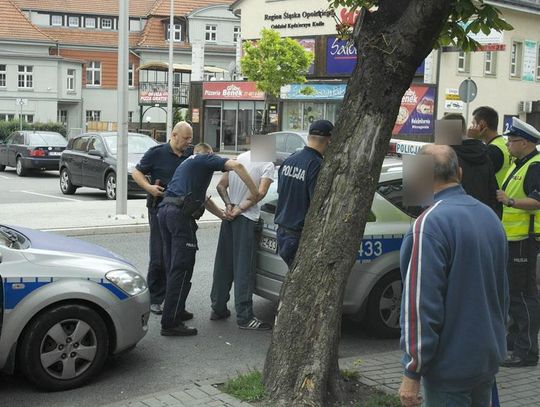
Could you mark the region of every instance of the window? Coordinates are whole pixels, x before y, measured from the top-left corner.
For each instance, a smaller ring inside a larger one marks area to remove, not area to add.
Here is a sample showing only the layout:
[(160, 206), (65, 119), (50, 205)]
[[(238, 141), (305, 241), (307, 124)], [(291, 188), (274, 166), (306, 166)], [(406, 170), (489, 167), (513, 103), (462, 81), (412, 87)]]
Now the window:
[(51, 18), (51, 25), (54, 26), (63, 26), (63, 16), (59, 15), (52, 15)]
[(510, 75), (511, 78), (521, 78), (522, 60), (522, 42), (513, 42), (512, 45), (511, 52)]
[(233, 30), (233, 42), (235, 43), (237, 42), (241, 32), (240, 30), (240, 26), (235, 26)]
[(458, 73), (469, 73), (470, 69), (470, 54), (466, 52), (462, 51), (461, 50), (458, 54), (458, 65), (457, 67)]
[(6, 87), (6, 77), (7, 73), (6, 66), (5, 64), (0, 64), (0, 87)]
[(208, 42), (214, 42), (216, 41), (217, 27), (216, 25), (211, 25), (207, 24), (206, 26), (205, 33), (205, 40)]
[(58, 110), (57, 113), (57, 122), (61, 123), (65, 125), (67, 124), (67, 110)]
[[(178, 42), (182, 41), (182, 26), (179, 24), (174, 24), (173, 27), (173, 40), (174, 42)], [(170, 24), (167, 24), (167, 31), (166, 40), (168, 41), (170, 38)]]
[(85, 136), (74, 139), (72, 147), (74, 149), (72, 150), (82, 151), (86, 151), (87, 147), (90, 137), (86, 136)]
[(22, 65), (18, 65), (18, 87), (20, 88), (31, 89), (33, 88), (33, 66)]
[(128, 68), (128, 86), (130, 87), (134, 87), (134, 71), (135, 73), (134, 65), (133, 63), (129, 63)]
[(487, 51), (486, 53), (485, 51), (484, 66), (484, 74), (487, 76), (495, 76), (496, 74), (496, 59), (497, 53), (492, 51)]
[(32, 114), (23, 114), (18, 117), (22, 117), (22, 121), (28, 123), (33, 123), (34, 121), (34, 115)]
[(79, 17), (74, 16), (70, 16), (68, 20), (68, 23), (69, 27), (79, 27)]
[(102, 19), (101, 20), (101, 28), (104, 29), (112, 29), (112, 19), (108, 18), (104, 18)]
[(389, 182), (380, 183), (377, 188), (377, 192), (387, 200), (402, 211), (408, 215), (414, 218), (418, 217), (422, 213), (423, 209), (421, 206), (405, 206), (403, 200), (404, 202), (404, 194), (403, 183), (401, 179), (400, 180), (388, 181)]
[(69, 92), (75, 92), (75, 69), (68, 69), (67, 72), (67, 81), (66, 90)]
[(86, 122), (99, 121), (100, 121), (101, 115), (101, 111), (93, 110), (87, 110), (86, 113)]
[(101, 63), (97, 61), (90, 61), (86, 69), (86, 78), (87, 86), (100, 86), (101, 84)]
[[(540, 79), (540, 44), (537, 50), (537, 69), (536, 76), (539, 81)], [(0, 87), (1, 85), (1, 73), (0, 75)]]
[(0, 113), (0, 121), (9, 121), (14, 120), (15, 116), (14, 114), (2, 113)]
[(88, 28), (96, 28), (96, 19), (94, 18), (87, 18), (89, 17), (85, 18), (85, 27)]
[(134, 112), (132, 111), (128, 111), (128, 123), (132, 123), (133, 121), (133, 116)]

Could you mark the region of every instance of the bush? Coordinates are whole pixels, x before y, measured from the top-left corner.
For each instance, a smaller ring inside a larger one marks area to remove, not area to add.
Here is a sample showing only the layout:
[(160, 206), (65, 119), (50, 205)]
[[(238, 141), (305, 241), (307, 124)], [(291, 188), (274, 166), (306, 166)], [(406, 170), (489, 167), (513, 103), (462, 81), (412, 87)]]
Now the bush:
[[(66, 138), (67, 131), (66, 127), (61, 123), (53, 122), (41, 123), (43, 122), (29, 123), (23, 122), (23, 130), (50, 131), (57, 132), (61, 134)], [(9, 121), (0, 121), (0, 140), (5, 140), (11, 133), (20, 129), (20, 124), (18, 120), (13, 120)]]

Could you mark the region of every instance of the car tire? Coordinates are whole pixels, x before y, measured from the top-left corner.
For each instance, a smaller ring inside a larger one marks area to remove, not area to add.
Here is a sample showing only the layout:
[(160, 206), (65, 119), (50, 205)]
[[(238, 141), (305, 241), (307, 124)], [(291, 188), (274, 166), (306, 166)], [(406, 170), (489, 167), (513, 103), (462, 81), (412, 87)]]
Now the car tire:
[(21, 157), (17, 157), (16, 162), (16, 174), (21, 177), (22, 177), (26, 175), (28, 171), (23, 165), (22, 159)]
[(400, 318), (402, 291), (403, 287), (399, 270), (394, 270), (381, 278), (372, 289), (368, 299), (366, 321), (370, 333), (379, 338), (394, 338), (400, 336)]
[(109, 353), (109, 337), (107, 327), (101, 316), (95, 311), (85, 305), (69, 304), (54, 307), (43, 312), (33, 319), (25, 329), (19, 351), (18, 363), (22, 372), (26, 378), (40, 388), (49, 391), (60, 391), (79, 387), (87, 382), (102, 369)]
[(76, 191), (78, 187), (72, 184), (70, 176), (68, 171), (66, 168), (62, 168), (60, 172), (60, 180), (59, 180), (61, 192), (64, 194), (69, 195), (73, 195)]
[(6, 167), (6, 165), (0, 164), (0, 172), (4, 172)]
[(113, 172), (109, 172), (111, 173), (108, 173), (105, 179), (105, 186), (106, 198), (109, 200), (115, 200), (116, 198), (116, 174)]

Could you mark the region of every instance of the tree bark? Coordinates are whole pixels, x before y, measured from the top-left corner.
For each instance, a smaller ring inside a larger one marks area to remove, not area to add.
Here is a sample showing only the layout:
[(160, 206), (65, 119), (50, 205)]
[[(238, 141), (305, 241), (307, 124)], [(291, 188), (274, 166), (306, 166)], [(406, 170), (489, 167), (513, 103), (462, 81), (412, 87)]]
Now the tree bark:
[(381, 13), (367, 13), (362, 21), (358, 19), (354, 38), (358, 51), (359, 61), (349, 81), (341, 112), (317, 184), (314, 198), (307, 216), (297, 256), (283, 286), (271, 343), (264, 366), (263, 381), (271, 402), (286, 406), (325, 406), (329, 398), (339, 400), (341, 385), (338, 363), (338, 347), (340, 339), (342, 304), (346, 282), (356, 258), (382, 165), (403, 94), (410, 85), (416, 69), (432, 49), (435, 41), (450, 12), (451, 3), (447, 0), (399, 0), (402, 7), (399, 13), (390, 12), (394, 0), (380, 0)]

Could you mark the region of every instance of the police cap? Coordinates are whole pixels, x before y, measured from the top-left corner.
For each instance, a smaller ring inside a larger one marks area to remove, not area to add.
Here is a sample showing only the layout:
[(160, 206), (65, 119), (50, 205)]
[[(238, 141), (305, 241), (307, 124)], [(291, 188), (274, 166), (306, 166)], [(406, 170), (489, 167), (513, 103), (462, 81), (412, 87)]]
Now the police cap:
[(309, 135), (321, 136), (330, 137), (334, 127), (332, 123), (330, 121), (326, 120), (317, 120), (312, 123), (309, 128)]
[(503, 134), (523, 138), (531, 142), (536, 144), (540, 143), (540, 132), (531, 125), (513, 116), (512, 120), (512, 124), (508, 130)]

